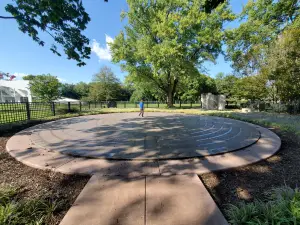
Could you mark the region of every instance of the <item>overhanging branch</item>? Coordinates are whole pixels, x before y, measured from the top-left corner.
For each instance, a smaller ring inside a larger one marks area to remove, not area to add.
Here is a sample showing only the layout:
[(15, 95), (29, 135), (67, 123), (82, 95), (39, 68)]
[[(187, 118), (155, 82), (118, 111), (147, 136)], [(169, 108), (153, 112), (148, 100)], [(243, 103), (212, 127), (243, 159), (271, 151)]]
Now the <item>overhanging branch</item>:
[(18, 17), (10, 17), (4, 16), (0, 16), (0, 19), (16, 19)]

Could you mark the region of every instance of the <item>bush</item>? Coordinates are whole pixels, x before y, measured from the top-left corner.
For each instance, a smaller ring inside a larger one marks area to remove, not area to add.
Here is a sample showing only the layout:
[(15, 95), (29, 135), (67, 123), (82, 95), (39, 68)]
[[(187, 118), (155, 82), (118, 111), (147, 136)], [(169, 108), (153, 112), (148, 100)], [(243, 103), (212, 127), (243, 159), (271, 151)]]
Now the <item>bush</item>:
[(68, 108), (57, 108), (56, 110), (56, 114), (63, 114), (74, 113), (78, 113), (81, 111), (77, 108), (73, 108), (71, 107), (69, 112)]
[(260, 201), (256, 201), (249, 203), (244, 202), (237, 205), (230, 205), (226, 213), (228, 215), (230, 224), (235, 225), (239, 225), (270, 224), (300, 224), (300, 193), (298, 189), (292, 189), (288, 187), (274, 189), (268, 193), (268, 198), (266, 202)]
[(240, 106), (238, 105), (225, 105), (225, 109), (240, 109)]
[(37, 225), (42, 224), (47, 224), (52, 219), (53, 215), (59, 208), (61, 204), (46, 198), (41, 199), (21, 200), (17, 198), (18, 190), (14, 188), (8, 187), (0, 187), (0, 224), (11, 225), (22, 225), (33, 224)]

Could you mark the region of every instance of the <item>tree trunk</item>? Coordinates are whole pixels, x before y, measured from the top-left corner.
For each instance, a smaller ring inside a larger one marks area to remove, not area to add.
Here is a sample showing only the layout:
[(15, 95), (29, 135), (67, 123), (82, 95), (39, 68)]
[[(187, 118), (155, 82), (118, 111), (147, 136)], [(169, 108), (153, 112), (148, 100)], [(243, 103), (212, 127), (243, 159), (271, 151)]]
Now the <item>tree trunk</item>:
[(173, 96), (174, 92), (173, 94), (172, 90), (170, 90), (168, 91), (167, 102), (167, 106), (169, 107), (173, 107)]

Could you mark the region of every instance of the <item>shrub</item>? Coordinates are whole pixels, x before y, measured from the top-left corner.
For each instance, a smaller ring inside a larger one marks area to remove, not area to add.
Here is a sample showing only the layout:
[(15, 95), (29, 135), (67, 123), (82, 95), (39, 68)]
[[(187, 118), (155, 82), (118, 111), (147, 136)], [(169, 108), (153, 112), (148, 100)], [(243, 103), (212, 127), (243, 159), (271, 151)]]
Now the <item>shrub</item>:
[(33, 224), (37, 225), (42, 224), (47, 224), (53, 218), (53, 214), (58, 210), (61, 204), (46, 198), (41, 199), (21, 200), (17, 198), (18, 190), (14, 188), (8, 187), (0, 187), (0, 224), (11, 225), (22, 225)]
[(248, 203), (243, 202), (237, 205), (230, 205), (226, 213), (228, 215), (230, 224), (235, 225), (244, 225), (265, 224), (263, 225), (272, 224), (300, 224), (300, 193), (298, 189), (292, 189), (287, 187), (280, 188), (274, 189), (268, 193), (267, 192), (268, 197), (266, 201), (256, 201)]

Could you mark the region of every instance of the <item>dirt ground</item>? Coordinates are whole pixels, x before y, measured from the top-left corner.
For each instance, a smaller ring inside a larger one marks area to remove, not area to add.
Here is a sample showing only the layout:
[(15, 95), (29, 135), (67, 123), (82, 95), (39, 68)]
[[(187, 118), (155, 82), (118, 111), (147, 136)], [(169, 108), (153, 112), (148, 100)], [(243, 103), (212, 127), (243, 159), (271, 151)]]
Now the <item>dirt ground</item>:
[(59, 224), (63, 217), (90, 178), (87, 176), (83, 176), (65, 175), (58, 173), (36, 169), (26, 166), (17, 161), (8, 154), (5, 149), (6, 143), (9, 137), (13, 135), (13, 131), (12, 133), (0, 134), (0, 186), (12, 186), (20, 189), (20, 194), (22, 199), (31, 198), (29, 199), (38, 198), (49, 198), (55, 201), (59, 201), (63, 203), (53, 219), (49, 225)]
[(225, 214), (228, 204), (235, 204), (241, 201), (252, 201), (256, 199), (262, 200), (266, 197), (265, 193), (273, 188), (280, 187), (287, 185), (293, 188), (298, 187), (300, 183), (300, 169), (299, 165), (300, 161), (300, 140), (294, 133), (288, 132), (282, 132), (278, 130), (272, 130), (279, 135), (282, 141), (282, 146), (280, 151), (275, 155), (266, 160), (244, 167), (201, 175), (200, 177), (216, 201), (220, 208)]

